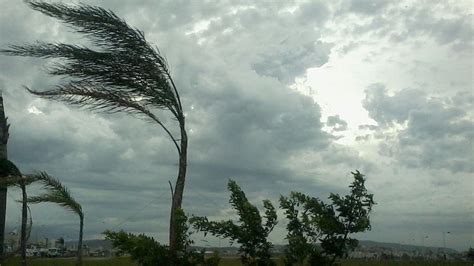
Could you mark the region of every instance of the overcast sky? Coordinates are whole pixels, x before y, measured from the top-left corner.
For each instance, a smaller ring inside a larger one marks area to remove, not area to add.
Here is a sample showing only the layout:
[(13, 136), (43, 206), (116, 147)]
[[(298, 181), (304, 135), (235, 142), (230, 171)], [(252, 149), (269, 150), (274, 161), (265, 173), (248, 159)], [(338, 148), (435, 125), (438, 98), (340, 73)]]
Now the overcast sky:
[[(229, 178), (236, 180), (254, 203), (260, 206), (262, 199), (271, 199), (276, 206), (280, 194), (285, 195), (294, 190), (325, 199), (330, 192), (347, 193), (352, 171), (358, 169), (367, 176), (367, 186), (377, 202), (371, 217), (372, 231), (357, 236), (361, 239), (398, 243), (443, 246), (443, 232), (450, 232), (446, 239), (446, 246), (464, 250), (474, 245), (473, 54), (473, 7), (471, 1), (355, 1), (165, 1), (86, 0), (82, 2), (111, 9), (130, 24), (144, 31), (148, 41), (156, 44), (169, 62), (172, 75), (182, 96), (189, 134), (189, 163), (184, 208), (189, 214), (208, 215), (212, 219), (228, 218), (232, 213), (229, 207), (226, 185)], [(57, 177), (68, 186), (85, 211), (85, 239), (102, 238), (101, 232), (108, 229), (147, 233), (166, 243), (168, 226), (170, 199), (168, 180), (174, 180), (177, 170), (177, 155), (173, 145), (158, 126), (124, 114), (108, 115), (97, 114), (30, 96), (22, 88), (23, 84), (39, 90), (50, 88), (59, 81), (44, 74), (49, 61), (0, 56), (0, 87), (3, 91), (6, 113), (11, 124), (9, 157), (24, 172), (43, 170)], [(0, 47), (39, 40), (86, 44), (87, 40), (56, 21), (30, 9), (22, 1), (0, 0)], [(32, 240), (45, 236), (77, 239), (78, 218), (54, 205), (32, 206), (35, 229)], [(7, 230), (13, 230), (19, 223), (18, 191), (10, 190), (8, 198)], [(280, 223), (270, 237), (275, 244), (284, 243), (285, 221), (280, 211)], [(196, 234), (196, 244), (204, 245), (202, 234)], [(173, 120), (162, 114), (168, 125), (173, 126)], [(216, 239), (207, 237), (212, 244), (218, 243)]]

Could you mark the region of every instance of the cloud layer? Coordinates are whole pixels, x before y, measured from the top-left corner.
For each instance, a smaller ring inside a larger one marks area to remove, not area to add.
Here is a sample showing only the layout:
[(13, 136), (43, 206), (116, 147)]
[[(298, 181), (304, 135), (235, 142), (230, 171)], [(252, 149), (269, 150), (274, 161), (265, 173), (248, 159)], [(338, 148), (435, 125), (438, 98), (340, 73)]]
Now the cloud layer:
[[(463, 189), (472, 183), (472, 81), (469, 76), (472, 64), (459, 58), (458, 72), (448, 72), (446, 64), (433, 67), (435, 61), (397, 61), (403, 53), (414, 53), (421, 49), (419, 57), (430, 58), (439, 49), (460, 58), (472, 52), (472, 40), (468, 37), (472, 31), (469, 16), (453, 5), (443, 9), (443, 2), (436, 5), (386, 1), (353, 1), (349, 4), (323, 1), (274, 3), (165, 1), (85, 1), (110, 9), (144, 32), (149, 41), (156, 44), (167, 58), (184, 103), (190, 144), (188, 180), (184, 207), (191, 213), (221, 218), (229, 214), (225, 186), (229, 177), (235, 179), (255, 202), (268, 197), (276, 203), (278, 196), (296, 189), (325, 199), (329, 192), (344, 192), (350, 181), (350, 170), (359, 169), (366, 174), (378, 204), (374, 216), (374, 231), (364, 238), (400, 242), (400, 231), (415, 234), (434, 234), (443, 228), (455, 228), (453, 244), (460, 249), (473, 241), (468, 235), (473, 228), (445, 218), (444, 208), (429, 205), (441, 199), (463, 222), (472, 221), (472, 205), (468, 200), (473, 195)], [(44, 60), (2, 57), (0, 61), (0, 86), (3, 90), (7, 114), (12, 124), (9, 148), (10, 157), (23, 171), (44, 170), (60, 178), (74, 193), (86, 212), (86, 238), (98, 237), (106, 229), (123, 229), (134, 232), (145, 232), (166, 241), (170, 197), (168, 182), (176, 177), (177, 156), (172, 144), (157, 126), (123, 114), (109, 115), (95, 114), (33, 97), (21, 89), (22, 84), (43, 90), (59, 82), (44, 75)], [(0, 46), (38, 40), (88, 44), (85, 40), (51, 19), (28, 9), (24, 4), (0, 0), (3, 12), (0, 16)], [(339, 99), (350, 98), (352, 104), (365, 111), (371, 124), (366, 126), (344, 114), (352, 112), (351, 106), (329, 112), (325, 101), (317, 97), (339, 91), (331, 86), (314, 88), (317, 96), (301, 92), (297, 80), (324, 79), (320, 76), (311, 77), (311, 69), (321, 69), (331, 64), (335, 58), (349, 58), (358, 53), (367, 58), (343, 73), (355, 70), (368, 73), (360, 78), (376, 85), (359, 84), (353, 93), (347, 89), (338, 95)], [(67, 235), (74, 239), (75, 218), (52, 206), (33, 207), (33, 216), (40, 231), (56, 236)], [(371, 72), (377, 58), (386, 65), (397, 69), (401, 63), (412, 73), (423, 73), (416, 77), (401, 78), (385, 73)], [(16, 224), (16, 204), (10, 199), (8, 223), (11, 229)], [(284, 224), (283, 220), (271, 238), (281, 244)], [(166, 124), (177, 131), (175, 123), (166, 113), (160, 113)], [(422, 233), (413, 223), (429, 225), (431, 231)], [(410, 208), (417, 196), (427, 201)], [(443, 177), (443, 173), (455, 175), (458, 181)], [(347, 142), (348, 136), (359, 136), (358, 141)], [(430, 83), (436, 72), (441, 81)], [(448, 84), (441, 93), (437, 84)], [(409, 80), (415, 89), (405, 89)], [(432, 245), (441, 245), (434, 236)], [(440, 198), (431, 197), (435, 189)], [(430, 184), (421, 189), (420, 182)], [(427, 45), (414, 49), (425, 41)], [(363, 95), (359, 99), (350, 95)], [(459, 195), (449, 196), (457, 190)]]

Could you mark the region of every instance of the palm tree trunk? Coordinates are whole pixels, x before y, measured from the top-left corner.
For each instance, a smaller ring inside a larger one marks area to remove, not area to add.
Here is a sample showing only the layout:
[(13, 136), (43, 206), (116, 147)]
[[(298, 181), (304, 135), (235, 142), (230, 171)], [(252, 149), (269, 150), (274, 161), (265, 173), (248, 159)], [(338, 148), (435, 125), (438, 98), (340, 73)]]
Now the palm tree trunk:
[(77, 258), (76, 266), (82, 266), (82, 250), (83, 232), (83, 223), (84, 219), (82, 215), (80, 217), (80, 226), (79, 239), (78, 243)]
[[(9, 130), (9, 125), (5, 116), (3, 102), (3, 97), (0, 92), (0, 159), (7, 159), (7, 146), (9, 135), (8, 128)], [(4, 255), (5, 227), (7, 199), (7, 186), (3, 187), (0, 187), (0, 256)], [(0, 263), (4, 262), (0, 257)]]
[(21, 182), (22, 198), (22, 210), (21, 231), (20, 245), (21, 251), (21, 264), (22, 266), (26, 266), (27, 265), (26, 256), (26, 237), (27, 217), (27, 199), (26, 186), (24, 182), (20, 181)]
[(170, 218), (170, 228), (169, 237), (170, 253), (173, 265), (177, 265), (175, 261), (177, 257), (177, 234), (178, 234), (177, 230), (176, 217), (177, 209), (181, 208), (184, 190), (186, 174), (187, 162), (187, 147), (188, 143), (187, 136), (185, 129), (184, 118), (180, 121), (181, 135), (180, 148), (179, 169), (178, 176), (176, 181), (174, 193), (172, 199), (171, 211)]

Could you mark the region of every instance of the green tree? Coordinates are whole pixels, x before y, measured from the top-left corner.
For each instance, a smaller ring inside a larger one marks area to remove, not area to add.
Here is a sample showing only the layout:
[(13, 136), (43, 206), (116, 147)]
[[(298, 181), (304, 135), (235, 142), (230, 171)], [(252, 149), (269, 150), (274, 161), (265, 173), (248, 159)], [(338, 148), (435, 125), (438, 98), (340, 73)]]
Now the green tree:
[(232, 220), (222, 221), (209, 221), (207, 217), (193, 217), (189, 220), (196, 230), (204, 232), (205, 234), (209, 233), (215, 236), (227, 238), (240, 244), (239, 250), (242, 255), (240, 260), (246, 265), (273, 265), (271, 258), (270, 249), (272, 245), (267, 239), (269, 234), (277, 223), (277, 215), (275, 209), (269, 200), (264, 200), (263, 203), (265, 209), (264, 222), (257, 208), (249, 202), (245, 194), (235, 181), (229, 179), (228, 188), (231, 193), (229, 202), (236, 211), (239, 217), (238, 224), (235, 224)]
[[(175, 146), (179, 155), (179, 167), (171, 207), (169, 241), (171, 251), (174, 255), (177, 249), (176, 210), (181, 208), (186, 176), (187, 156), (187, 147), (188, 141), (185, 126), (185, 118), (178, 91), (172, 78), (165, 59), (156, 48), (146, 41), (144, 33), (131, 27), (111, 11), (98, 7), (82, 4), (74, 6), (70, 6), (60, 3), (48, 3), (36, 1), (27, 1), (31, 8), (51, 17), (56, 18), (70, 26), (74, 30), (90, 39), (95, 47), (91, 48), (71, 44), (38, 42), (30, 45), (11, 45), (8, 49), (0, 50), (3, 54), (15, 56), (24, 56), (59, 59), (58, 63), (48, 70), (49, 74), (67, 78), (62, 80), (67, 82), (60, 84), (54, 89), (46, 91), (39, 91), (26, 88), (29, 92), (44, 98), (62, 101), (71, 104), (97, 111), (109, 113), (123, 112), (135, 115), (158, 124), (170, 138)], [(168, 110), (178, 123), (179, 131), (179, 138), (175, 137), (154, 111), (159, 109)]]
[[(7, 159), (2, 158), (0, 161), (0, 186), (7, 187), (12, 186), (16, 186), (20, 188), (22, 193), (22, 198), (21, 202), (22, 206), (21, 225), (20, 242), (21, 265), (27, 265), (26, 256), (26, 243), (29, 237), (29, 233), (31, 229), (31, 224), (29, 229), (27, 225), (28, 217), (28, 209), (27, 194), (26, 187), (34, 181), (32, 177), (22, 175), (19, 169), (12, 162)], [(30, 225), (31, 223), (31, 214), (30, 216)]]
[(106, 239), (111, 241), (114, 248), (116, 248), (120, 251), (115, 255), (121, 255), (127, 253), (131, 255), (131, 259), (144, 266), (163, 265), (167, 265), (170, 263), (169, 254), (167, 247), (160, 244), (151, 237), (144, 235), (145, 234), (136, 235), (122, 231), (114, 232), (108, 230), (104, 232)]
[(286, 238), (288, 240), (288, 244), (285, 250), (285, 265), (292, 265), (296, 263), (298, 265), (304, 265), (311, 254), (315, 254), (319, 253), (315, 244), (320, 236), (320, 233), (317, 227), (316, 223), (310, 222), (310, 215), (307, 210), (300, 211), (298, 207), (306, 200), (303, 194), (296, 192), (291, 192), (290, 197), (280, 196), (280, 207), (285, 210), (285, 215), (288, 220), (287, 229), (288, 232)]
[(474, 261), (474, 250), (471, 246), (469, 249), (470, 250), (468, 250), (466, 255), (469, 260)]
[(177, 244), (179, 252), (177, 258), (172, 258), (168, 246), (162, 245), (153, 238), (142, 234), (136, 235), (122, 231), (116, 232), (107, 230), (104, 233), (107, 239), (111, 241), (113, 246), (119, 250), (119, 254), (130, 254), (132, 259), (140, 264), (145, 266), (168, 265), (173, 262), (181, 266), (193, 266), (197, 265), (206, 266), (217, 266), (219, 262), (219, 258), (215, 256), (207, 259), (205, 259), (203, 252), (196, 252), (190, 248), (193, 242), (190, 238), (189, 226), (187, 217), (182, 209), (178, 209), (176, 214), (177, 228), (179, 233), (177, 238), (178, 240)]
[(28, 202), (33, 204), (42, 203), (55, 203), (68, 210), (73, 212), (78, 215), (80, 222), (79, 238), (78, 243), (77, 258), (76, 265), (81, 266), (82, 264), (82, 244), (83, 236), (84, 214), (82, 207), (72, 196), (68, 189), (57, 179), (51, 176), (44, 172), (36, 174), (30, 176), (33, 178), (33, 179), (41, 183), (43, 187), (47, 192), (38, 196), (35, 196), (28, 198)]
[[(289, 244), (286, 250), (286, 261), (287, 265), (291, 265), (295, 263), (303, 264), (306, 259), (311, 265), (332, 265), (337, 258), (346, 257), (350, 251), (357, 247), (358, 241), (350, 237), (350, 234), (371, 230), (369, 215), (374, 204), (373, 195), (368, 193), (365, 184), (364, 176), (358, 171), (353, 173), (354, 180), (350, 186), (350, 194), (343, 196), (337, 194), (331, 193), (329, 197), (332, 203), (326, 204), (317, 198), (311, 197), (299, 192), (292, 192), (289, 197), (280, 196), (280, 205), (285, 211), (286, 218), (289, 220), (287, 227), (288, 232), (287, 237)], [(315, 245), (318, 240), (321, 245), (321, 250)]]

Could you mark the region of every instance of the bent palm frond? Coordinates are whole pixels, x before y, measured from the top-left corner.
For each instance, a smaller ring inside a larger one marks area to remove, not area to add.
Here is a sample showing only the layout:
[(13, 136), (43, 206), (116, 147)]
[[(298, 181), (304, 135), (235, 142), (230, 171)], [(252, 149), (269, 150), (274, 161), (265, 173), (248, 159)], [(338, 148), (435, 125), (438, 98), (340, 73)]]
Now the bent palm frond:
[(83, 4), (79, 5), (66, 5), (62, 3), (48, 3), (37, 1), (28, 1), (29, 5), (34, 9), (59, 20), (71, 27), (74, 31), (83, 34), (92, 41), (95, 49), (70, 44), (37, 42), (32, 44), (22, 45), (10, 45), (8, 49), (0, 50), (2, 54), (17, 56), (26, 56), (61, 60), (49, 68), (49, 74), (67, 78), (67, 82), (47, 91), (28, 89), (32, 94), (103, 112), (116, 112), (121, 111), (139, 115), (143, 118), (157, 122), (166, 132), (170, 136), (179, 152), (181, 152), (177, 140), (158, 118), (150, 112), (150, 108), (165, 109), (169, 110), (177, 120), (184, 121), (184, 116), (178, 92), (170, 74), (167, 63), (157, 48), (151, 46), (146, 40), (143, 32), (130, 26), (111, 11), (98, 7)]
[(43, 172), (30, 176), (37, 181), (43, 184), (43, 188), (48, 192), (38, 196), (29, 197), (28, 202), (33, 204), (46, 202), (55, 203), (75, 213), (81, 217), (83, 217), (83, 213), (81, 205), (73, 198), (69, 191), (60, 181), (44, 172)]

